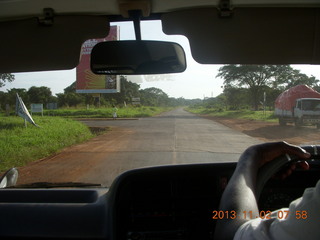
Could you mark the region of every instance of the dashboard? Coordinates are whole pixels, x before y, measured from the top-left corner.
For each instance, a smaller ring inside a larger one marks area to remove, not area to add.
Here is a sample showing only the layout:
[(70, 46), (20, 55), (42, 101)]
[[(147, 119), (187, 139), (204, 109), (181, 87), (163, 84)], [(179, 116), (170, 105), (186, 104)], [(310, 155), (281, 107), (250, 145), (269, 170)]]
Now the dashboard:
[[(1, 228), (0, 235), (2, 239), (63, 239), (67, 238), (80, 239), (121, 239), (125, 240), (154, 239), (213, 239), (216, 220), (213, 219), (213, 211), (218, 210), (220, 198), (236, 166), (236, 163), (213, 163), (211, 164), (199, 164), (164, 166), (132, 170), (122, 174), (115, 180), (110, 188), (94, 188), (28, 189), (4, 189), (0, 191), (0, 210), (1, 214), (0, 223)], [(269, 179), (259, 199), (259, 210), (271, 211), (286, 206), (293, 200), (301, 196), (305, 188), (314, 186), (319, 178), (320, 166), (318, 161), (310, 161), (311, 169), (307, 171), (297, 170), (285, 180)]]

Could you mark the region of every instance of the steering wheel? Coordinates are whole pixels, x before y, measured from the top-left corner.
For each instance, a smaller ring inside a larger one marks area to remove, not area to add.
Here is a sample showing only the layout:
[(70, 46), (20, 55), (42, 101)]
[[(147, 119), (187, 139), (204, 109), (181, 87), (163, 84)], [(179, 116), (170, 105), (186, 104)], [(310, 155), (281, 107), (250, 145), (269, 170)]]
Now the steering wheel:
[[(256, 192), (256, 196), (257, 200), (258, 200), (261, 194), (263, 188), (266, 182), (277, 172), (284, 166), (287, 164), (291, 164), (297, 162), (302, 161), (299, 157), (287, 155), (277, 158), (261, 167), (258, 172), (257, 181)], [(301, 149), (302, 148), (311, 154), (310, 160), (311, 159), (320, 159), (320, 145), (307, 145), (305, 146), (301, 146)]]

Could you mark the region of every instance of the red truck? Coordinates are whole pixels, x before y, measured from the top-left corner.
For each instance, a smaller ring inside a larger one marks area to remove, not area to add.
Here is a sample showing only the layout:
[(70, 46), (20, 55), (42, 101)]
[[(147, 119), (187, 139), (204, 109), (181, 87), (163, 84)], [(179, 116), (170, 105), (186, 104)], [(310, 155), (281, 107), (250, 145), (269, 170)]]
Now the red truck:
[(285, 91), (278, 96), (275, 102), (275, 114), (279, 119), (279, 124), (284, 126), (288, 123), (294, 123), (297, 128), (304, 125), (314, 125), (320, 128), (320, 93), (309, 87), (305, 85), (298, 85)]

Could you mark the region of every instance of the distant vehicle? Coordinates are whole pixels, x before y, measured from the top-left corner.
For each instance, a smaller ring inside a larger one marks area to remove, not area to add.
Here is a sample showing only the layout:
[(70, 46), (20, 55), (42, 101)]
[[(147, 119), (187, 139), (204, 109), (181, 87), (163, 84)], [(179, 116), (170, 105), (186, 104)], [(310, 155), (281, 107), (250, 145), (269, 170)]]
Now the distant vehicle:
[(296, 127), (307, 125), (314, 125), (320, 128), (320, 93), (305, 85), (298, 85), (287, 90), (279, 95), (275, 102), (275, 114), (279, 119), (279, 124), (284, 126), (288, 123), (294, 123)]

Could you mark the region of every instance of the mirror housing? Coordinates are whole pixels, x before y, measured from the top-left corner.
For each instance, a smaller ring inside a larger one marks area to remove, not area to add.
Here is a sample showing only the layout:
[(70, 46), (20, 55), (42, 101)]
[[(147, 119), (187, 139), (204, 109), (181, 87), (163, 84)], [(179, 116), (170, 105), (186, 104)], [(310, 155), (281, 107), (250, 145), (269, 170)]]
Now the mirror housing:
[(140, 40), (139, 41), (133, 40), (126, 41), (113, 41), (101, 42), (94, 46), (91, 53), (91, 71), (96, 74), (113, 75), (135, 75), (154, 74), (177, 73), (185, 71), (186, 67), (186, 57), (183, 49), (179, 44), (171, 42)]
[(0, 179), (0, 189), (3, 188), (5, 188), (15, 186), (18, 179), (18, 170), (16, 168), (12, 168), (5, 172), (4, 174)]

